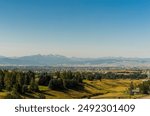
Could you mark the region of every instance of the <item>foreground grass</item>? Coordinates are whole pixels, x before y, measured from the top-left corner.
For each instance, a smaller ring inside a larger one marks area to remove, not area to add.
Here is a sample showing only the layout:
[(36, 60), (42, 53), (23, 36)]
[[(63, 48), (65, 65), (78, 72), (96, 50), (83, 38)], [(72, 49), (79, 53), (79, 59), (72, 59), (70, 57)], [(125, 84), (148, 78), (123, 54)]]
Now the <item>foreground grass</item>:
[(0, 99), (3, 99), (7, 94), (7, 93), (3, 91), (4, 92), (0, 92)]
[[(104, 91), (107, 91), (107, 93), (102, 95), (96, 96), (91, 97), (91, 98), (96, 99), (112, 98), (138, 98), (143, 96), (142, 94), (131, 96), (128, 94), (128, 89), (130, 85), (131, 81), (131, 80), (127, 79), (118, 79), (114, 80), (106, 79), (101, 82), (96, 81), (92, 82), (86, 82), (89, 83), (97, 87), (98, 87)], [(143, 81), (141, 80), (132, 80), (133, 82), (135, 86), (141, 83)]]
[[(35, 98), (33, 99), (39, 98), (39, 94), (43, 94), (46, 98), (47, 99), (70, 99), (87, 98), (98, 99), (102, 99), (107, 98), (105, 99), (114, 98), (137, 98), (145, 96), (143, 95), (138, 95), (130, 96), (127, 92), (128, 89), (130, 85), (131, 81), (132, 80), (126, 79), (118, 79), (114, 80), (108, 79), (103, 79), (102, 81), (96, 80), (92, 81), (84, 80), (84, 89), (79, 88), (81, 89), (73, 90), (72, 89), (61, 91), (57, 91), (48, 89), (48, 87), (44, 86), (39, 86), (40, 92), (40, 93), (35, 92), (33, 93), (27, 93), (26, 95), (22, 95), (22, 98), (28, 99)], [(5, 97), (7, 93), (4, 91), (5, 92), (0, 92), (0, 98), (4, 98)], [(141, 80), (133, 80), (133, 82), (136, 86), (137, 85), (143, 81)]]

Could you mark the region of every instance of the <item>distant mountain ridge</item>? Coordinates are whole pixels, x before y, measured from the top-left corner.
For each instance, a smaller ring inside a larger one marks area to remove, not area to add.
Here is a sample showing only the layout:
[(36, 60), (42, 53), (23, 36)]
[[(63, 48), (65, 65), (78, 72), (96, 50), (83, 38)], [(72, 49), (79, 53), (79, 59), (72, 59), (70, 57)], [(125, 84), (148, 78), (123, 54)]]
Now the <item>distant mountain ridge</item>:
[(150, 58), (133, 58), (115, 57), (111, 57), (93, 58), (84, 58), (68, 57), (60, 55), (51, 55), (53, 54), (47, 55), (42, 55), (38, 54), (38, 55), (25, 56), (19, 57), (10, 57), (0, 56), (0, 64), (1, 66), (6, 65), (10, 66), (14, 65), (31, 66), (92, 66), (109, 67), (150, 67)]

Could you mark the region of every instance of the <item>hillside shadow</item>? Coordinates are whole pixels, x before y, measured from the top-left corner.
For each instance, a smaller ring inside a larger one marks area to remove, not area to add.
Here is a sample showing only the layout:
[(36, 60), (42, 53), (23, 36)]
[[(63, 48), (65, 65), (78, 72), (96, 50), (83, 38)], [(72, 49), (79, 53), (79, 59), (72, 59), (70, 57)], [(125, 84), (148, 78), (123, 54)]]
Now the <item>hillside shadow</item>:
[(33, 95), (29, 94), (24, 94), (24, 97), (33, 98), (33, 99), (37, 99), (38, 98)]
[(85, 82), (86, 85), (96, 89), (98, 90), (102, 90), (100, 88), (96, 87), (93, 85), (86, 83)]
[(50, 96), (55, 96), (55, 95), (48, 93), (44, 92), (41, 92), (42, 94)]

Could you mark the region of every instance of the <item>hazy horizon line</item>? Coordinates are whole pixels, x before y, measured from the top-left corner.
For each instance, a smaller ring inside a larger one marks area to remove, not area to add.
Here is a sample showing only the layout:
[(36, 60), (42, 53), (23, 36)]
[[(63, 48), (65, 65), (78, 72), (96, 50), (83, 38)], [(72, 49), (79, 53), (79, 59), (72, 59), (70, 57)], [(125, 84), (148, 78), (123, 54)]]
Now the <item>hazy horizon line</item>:
[(83, 57), (84, 56), (80, 57), (82, 56), (71, 56), (60, 54), (56, 54), (52, 53), (46, 54), (36, 53), (38, 54), (34, 54), (22, 55), (13, 55), (15, 56), (9, 55), (11, 56), (5, 55), (1, 55), (0, 53), (0, 57), (14, 58), (14, 57), (18, 58), (21, 57), (30, 56), (34, 56), (38, 55), (45, 56), (51, 55), (56, 56), (61, 56), (69, 58), (150, 58), (150, 57), (146, 57), (132, 56), (101, 56), (91, 57), (87, 56)]

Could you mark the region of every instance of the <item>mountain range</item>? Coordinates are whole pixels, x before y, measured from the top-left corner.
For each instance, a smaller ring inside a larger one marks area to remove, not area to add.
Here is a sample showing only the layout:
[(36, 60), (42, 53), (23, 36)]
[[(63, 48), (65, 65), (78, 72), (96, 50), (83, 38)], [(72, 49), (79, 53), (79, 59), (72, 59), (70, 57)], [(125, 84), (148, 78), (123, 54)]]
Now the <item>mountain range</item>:
[(53, 54), (47, 55), (42, 55), (38, 54), (38, 55), (25, 56), (21, 57), (10, 57), (0, 56), (0, 65), (3, 66), (92, 66), (109, 67), (150, 67), (150, 58), (134, 58), (116, 57), (110, 57), (92, 58), (84, 58), (68, 57), (60, 55), (51, 55)]

